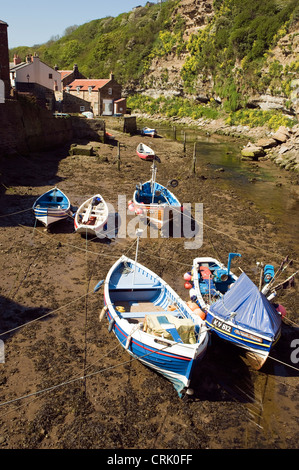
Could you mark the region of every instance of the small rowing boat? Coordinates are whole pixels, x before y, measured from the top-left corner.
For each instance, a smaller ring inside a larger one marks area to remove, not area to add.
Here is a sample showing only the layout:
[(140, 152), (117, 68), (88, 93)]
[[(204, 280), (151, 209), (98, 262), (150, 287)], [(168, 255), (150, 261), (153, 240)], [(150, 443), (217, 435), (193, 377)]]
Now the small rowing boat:
[(141, 159), (151, 161), (155, 159), (155, 152), (148, 146), (142, 143), (139, 143), (136, 149), (136, 152), (137, 154)]
[(68, 198), (62, 191), (55, 187), (41, 195), (35, 202), (32, 209), (33, 209), (36, 219), (42, 223), (47, 227), (52, 224), (61, 220), (67, 218), (70, 213), (70, 202)]
[(102, 231), (104, 227), (107, 222), (109, 213), (108, 207), (104, 199), (100, 194), (96, 194), (85, 201), (78, 209), (75, 215), (74, 221), (74, 225), (76, 232), (83, 234), (94, 235), (99, 235)]
[(172, 382), (179, 395), (182, 396), (183, 391), (190, 393), (189, 387), (195, 365), (198, 361), (202, 359), (207, 349), (209, 334), (203, 319), (192, 311), (173, 289), (166, 282), (153, 272), (136, 261), (137, 255), (134, 261), (125, 256), (120, 257), (110, 269), (106, 277), (104, 285), (104, 298), (105, 306), (100, 315), (100, 321), (106, 315), (109, 322), (108, 330), (113, 332), (123, 348), (132, 356), (162, 375)]
[(145, 127), (141, 130), (141, 134), (147, 136), (154, 137), (158, 134), (157, 133), (156, 129), (147, 127)]

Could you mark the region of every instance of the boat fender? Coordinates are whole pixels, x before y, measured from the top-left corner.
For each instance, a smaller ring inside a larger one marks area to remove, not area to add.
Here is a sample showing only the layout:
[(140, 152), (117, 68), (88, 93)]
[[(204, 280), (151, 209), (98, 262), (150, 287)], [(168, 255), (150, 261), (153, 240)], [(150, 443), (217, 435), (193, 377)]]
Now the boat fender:
[(99, 317), (99, 319), (100, 323), (103, 319), (107, 311), (108, 311), (108, 307), (106, 306), (104, 306), (101, 311)]
[(115, 323), (115, 320), (116, 319), (112, 318), (109, 323), (108, 328), (108, 329), (109, 334), (112, 330)]
[(283, 306), (279, 304), (276, 308), (277, 311), (281, 316), (283, 319), (287, 314), (285, 307), (283, 307)]
[(190, 300), (190, 301), (187, 302), (188, 307), (193, 311), (196, 311), (194, 310), (198, 309), (198, 305), (194, 302)]
[(191, 289), (193, 287), (191, 283), (187, 281), (186, 283), (185, 281), (184, 287), (187, 289)]
[(206, 316), (206, 313), (202, 310), (199, 308), (198, 308), (193, 311), (194, 313), (195, 314), (199, 316), (201, 316), (199, 317), (203, 320), (205, 320)]
[(190, 281), (192, 277), (191, 272), (186, 272), (183, 277), (184, 277), (185, 282), (186, 281)]
[(134, 212), (135, 208), (134, 204), (130, 204), (128, 207), (128, 210), (132, 212)]
[(189, 292), (189, 294), (190, 298), (194, 297), (198, 298), (197, 297), (196, 289), (193, 287), (192, 287)]
[(131, 335), (129, 335), (126, 342), (125, 348), (127, 351), (129, 347), (131, 342)]
[(168, 311), (175, 311), (176, 310), (176, 306), (174, 305), (168, 305), (167, 310)]

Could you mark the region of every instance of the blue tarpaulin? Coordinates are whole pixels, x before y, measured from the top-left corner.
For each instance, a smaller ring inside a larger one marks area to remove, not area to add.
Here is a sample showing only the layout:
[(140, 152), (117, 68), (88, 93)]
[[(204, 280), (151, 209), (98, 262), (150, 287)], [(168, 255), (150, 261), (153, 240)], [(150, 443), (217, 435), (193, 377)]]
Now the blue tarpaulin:
[(251, 281), (245, 273), (242, 274), (227, 293), (210, 307), (210, 311), (212, 315), (216, 315), (224, 320), (233, 319), (235, 324), (253, 330), (258, 333), (274, 337), (281, 327), (281, 317), (278, 313), (275, 308), (259, 290), (255, 284)]

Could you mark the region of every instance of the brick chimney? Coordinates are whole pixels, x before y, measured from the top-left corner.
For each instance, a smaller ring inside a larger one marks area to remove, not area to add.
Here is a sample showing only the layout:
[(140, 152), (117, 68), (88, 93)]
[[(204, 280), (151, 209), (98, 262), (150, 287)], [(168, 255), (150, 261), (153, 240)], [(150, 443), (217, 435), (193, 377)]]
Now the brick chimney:
[(14, 60), (13, 58), (14, 65), (17, 65), (21, 63), (21, 61), (20, 57), (16, 54), (14, 54)]
[(10, 81), (9, 58), (8, 39), (7, 31), (8, 25), (6, 22), (0, 20), (0, 80), (4, 81), (5, 91), (5, 97), (8, 98), (10, 97), (10, 88), (11, 90)]

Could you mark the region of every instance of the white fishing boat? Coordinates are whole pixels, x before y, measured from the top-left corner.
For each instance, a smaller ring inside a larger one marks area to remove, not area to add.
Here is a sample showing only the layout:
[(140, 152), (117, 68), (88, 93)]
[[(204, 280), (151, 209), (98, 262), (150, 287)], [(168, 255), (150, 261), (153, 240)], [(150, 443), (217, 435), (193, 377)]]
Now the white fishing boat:
[(78, 209), (75, 215), (74, 221), (74, 225), (76, 232), (83, 234), (92, 235), (99, 235), (102, 231), (108, 219), (109, 212), (107, 204), (104, 199), (100, 194), (96, 194), (85, 201)]

